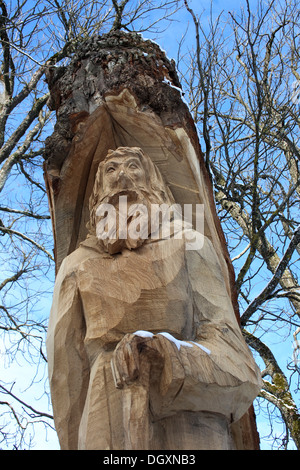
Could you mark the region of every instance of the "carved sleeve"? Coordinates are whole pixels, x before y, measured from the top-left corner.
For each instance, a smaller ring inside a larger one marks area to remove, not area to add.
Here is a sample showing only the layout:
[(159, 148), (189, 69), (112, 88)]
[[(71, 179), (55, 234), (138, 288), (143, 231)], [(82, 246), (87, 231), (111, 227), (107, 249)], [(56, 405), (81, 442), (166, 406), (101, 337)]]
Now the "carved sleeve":
[(194, 303), (194, 319), (197, 333), (195, 342), (181, 342), (179, 353), (180, 362), (184, 371), (184, 378), (181, 390), (176, 399), (176, 407), (194, 410), (199, 409), (216, 412), (227, 415), (233, 420), (239, 419), (247, 410), (259, 392), (261, 385), (260, 371), (254, 360), (250, 350), (244, 340), (234, 313), (231, 301), (224, 281), (216, 254), (210, 242), (206, 242), (202, 249), (198, 251), (186, 251), (186, 261)]
[(88, 362), (84, 346), (85, 325), (80, 298), (77, 287), (76, 277), (74, 273), (65, 274), (63, 264), (59, 272), (55, 285), (47, 338), (47, 348), (50, 383), (54, 417), (61, 448), (67, 450), (77, 449), (78, 430), (85, 400), (88, 383), (89, 373)]
[(195, 337), (194, 341), (181, 341), (177, 340), (167, 333), (159, 333), (155, 335), (159, 343), (158, 348), (164, 358), (164, 365), (161, 375), (158, 388), (158, 396), (154, 389), (151, 400), (153, 413), (157, 416), (168, 415), (180, 410), (197, 411), (208, 411), (225, 415), (232, 421), (236, 421), (246, 412), (261, 388), (261, 378), (259, 369), (254, 360), (250, 350), (244, 340), (234, 313), (230, 297), (227, 291), (219, 262), (212, 244), (207, 240), (200, 251), (186, 251), (185, 256), (191, 294), (193, 298)]

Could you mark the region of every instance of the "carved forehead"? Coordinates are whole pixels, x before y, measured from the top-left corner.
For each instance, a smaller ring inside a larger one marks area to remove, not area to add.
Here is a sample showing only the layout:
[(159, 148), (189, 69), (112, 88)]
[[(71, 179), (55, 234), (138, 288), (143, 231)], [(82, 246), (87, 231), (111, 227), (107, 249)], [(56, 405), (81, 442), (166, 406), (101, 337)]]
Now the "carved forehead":
[(105, 164), (110, 161), (115, 159), (120, 160), (126, 160), (133, 157), (138, 159), (142, 164), (146, 163), (145, 160), (146, 160), (146, 156), (142, 153), (141, 149), (137, 148), (120, 147), (116, 150), (109, 150), (107, 155), (103, 162), (103, 164)]
[(129, 163), (134, 162), (137, 164), (145, 170), (145, 165), (141, 158), (140, 158), (136, 155), (113, 155), (103, 163), (104, 168), (109, 166), (112, 165), (116, 166), (124, 164), (131, 164)]

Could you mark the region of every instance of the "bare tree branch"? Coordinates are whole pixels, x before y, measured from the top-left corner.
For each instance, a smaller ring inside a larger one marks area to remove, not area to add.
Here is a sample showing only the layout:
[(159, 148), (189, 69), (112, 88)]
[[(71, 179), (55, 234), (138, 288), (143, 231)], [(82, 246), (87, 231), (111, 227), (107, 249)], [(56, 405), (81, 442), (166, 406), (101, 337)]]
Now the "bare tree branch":
[(280, 281), (285, 272), (286, 268), (290, 261), (296, 247), (300, 242), (300, 225), (295, 232), (285, 253), (281, 260), (278, 264), (272, 278), (268, 283), (263, 290), (251, 303), (243, 313), (241, 317), (241, 325), (244, 326), (246, 325), (249, 319), (258, 309), (270, 296)]

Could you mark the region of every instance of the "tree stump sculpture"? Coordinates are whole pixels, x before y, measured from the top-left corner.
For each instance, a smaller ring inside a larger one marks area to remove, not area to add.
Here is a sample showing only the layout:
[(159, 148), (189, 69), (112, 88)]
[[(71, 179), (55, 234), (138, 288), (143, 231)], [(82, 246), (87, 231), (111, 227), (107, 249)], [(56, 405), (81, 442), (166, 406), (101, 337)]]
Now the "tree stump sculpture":
[[(259, 446), (251, 405), (260, 388), (260, 372), (240, 332), (233, 272), (220, 224), (216, 215), (211, 184), (205, 167), (193, 121), (183, 101), (174, 65), (155, 44), (135, 34), (116, 32), (84, 42), (68, 67), (49, 70), (48, 81), (51, 92), (50, 106), (58, 112), (54, 133), (46, 143), (45, 177), (53, 226), (57, 273), (47, 339), (50, 384), (56, 428), (62, 449), (253, 449)], [(197, 210), (204, 206), (203, 234), (198, 231)], [(168, 234), (160, 217), (162, 208), (168, 208)], [(180, 217), (186, 207), (191, 209), (188, 224)]]

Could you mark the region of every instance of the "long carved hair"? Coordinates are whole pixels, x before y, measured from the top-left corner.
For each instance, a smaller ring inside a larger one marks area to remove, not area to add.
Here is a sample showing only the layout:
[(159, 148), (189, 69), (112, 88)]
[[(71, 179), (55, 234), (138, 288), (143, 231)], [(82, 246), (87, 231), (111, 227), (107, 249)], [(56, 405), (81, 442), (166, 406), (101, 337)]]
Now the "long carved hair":
[(94, 233), (95, 231), (96, 222), (95, 218), (96, 212), (98, 206), (106, 195), (103, 190), (103, 167), (111, 158), (116, 157), (124, 156), (128, 157), (131, 154), (139, 158), (145, 170), (147, 185), (147, 187), (143, 189), (151, 201), (151, 196), (155, 197), (154, 202), (162, 204), (164, 203), (170, 205), (175, 203), (172, 193), (165, 183), (159, 170), (148, 155), (139, 147), (119, 147), (115, 150), (109, 150), (107, 155), (103, 161), (99, 165), (96, 175), (93, 190), (89, 200), (90, 221), (87, 226), (90, 232)]

